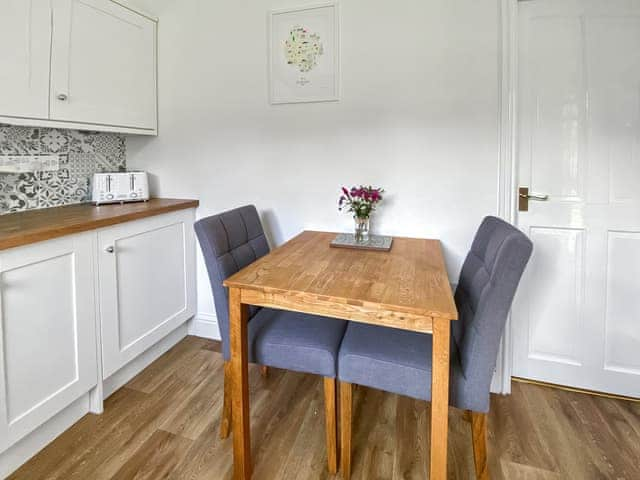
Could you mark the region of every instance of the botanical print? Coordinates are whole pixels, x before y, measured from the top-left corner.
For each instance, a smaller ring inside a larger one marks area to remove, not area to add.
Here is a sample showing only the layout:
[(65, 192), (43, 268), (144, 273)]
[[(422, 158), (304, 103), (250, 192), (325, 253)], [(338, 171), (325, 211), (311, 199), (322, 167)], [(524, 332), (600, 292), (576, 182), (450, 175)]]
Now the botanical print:
[(312, 33), (306, 28), (297, 24), (290, 30), (288, 39), (284, 43), (284, 48), (286, 60), (288, 64), (294, 66), (302, 73), (306, 73), (312, 70), (318, 64), (318, 57), (324, 54), (323, 45), (317, 33)]
[(121, 171), (126, 169), (125, 142), (123, 135), (106, 133), (0, 125), (0, 155), (59, 155), (59, 170), (14, 174), (0, 173), (0, 214), (30, 209), (55, 206), (90, 201), (90, 182), (94, 172)]
[(275, 10), (270, 13), (269, 55), (270, 99), (271, 104), (335, 101), (339, 100), (339, 84), (338, 11), (336, 3), (290, 9)]

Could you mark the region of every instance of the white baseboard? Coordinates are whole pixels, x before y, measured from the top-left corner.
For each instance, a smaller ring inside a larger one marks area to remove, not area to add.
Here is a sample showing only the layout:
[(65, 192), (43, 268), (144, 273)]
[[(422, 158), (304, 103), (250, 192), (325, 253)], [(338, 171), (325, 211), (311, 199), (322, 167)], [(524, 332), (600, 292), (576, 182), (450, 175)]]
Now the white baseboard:
[(26, 436), (10, 447), (0, 455), (0, 478), (3, 479), (7, 477), (66, 430), (69, 428), (89, 412), (89, 394), (85, 394), (63, 410)]
[(106, 399), (163, 354), (188, 335), (187, 322), (178, 327), (168, 335), (127, 364), (108, 378), (103, 381), (103, 398)]
[(200, 312), (188, 323), (188, 333), (190, 335), (216, 340), (221, 339), (216, 315), (215, 314)]

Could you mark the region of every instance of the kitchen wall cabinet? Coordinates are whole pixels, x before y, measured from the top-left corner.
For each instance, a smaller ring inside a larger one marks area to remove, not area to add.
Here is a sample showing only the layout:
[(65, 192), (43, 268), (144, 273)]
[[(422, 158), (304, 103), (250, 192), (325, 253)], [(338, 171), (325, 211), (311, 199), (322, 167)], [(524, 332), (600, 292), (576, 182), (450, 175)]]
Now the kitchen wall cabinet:
[(191, 212), (185, 211), (124, 224), (101, 230), (98, 234), (99, 256), (99, 289), (102, 335), (103, 378), (108, 377), (195, 314), (195, 300), (194, 257), (193, 216)]
[(111, 0), (0, 0), (0, 40), (0, 57), (3, 67), (0, 77), (0, 122), (21, 125), (86, 129), (127, 133), (152, 134), (157, 133), (157, 116), (156, 21)]
[(155, 82), (155, 23), (144, 17), (108, 0), (60, 0), (54, 3), (53, 28), (51, 86), (51, 119), (61, 121), (81, 121), (87, 123), (149, 129), (155, 129), (156, 105)]
[(0, 252), (0, 452), (19, 440), (97, 385), (98, 376), (95, 304), (93, 283), (94, 273), (93, 254), (95, 238), (90, 232)]
[(51, 22), (50, 0), (0, 0), (0, 58), (2, 67), (0, 69), (0, 115), (18, 117), (47, 118), (49, 103), (49, 82)]

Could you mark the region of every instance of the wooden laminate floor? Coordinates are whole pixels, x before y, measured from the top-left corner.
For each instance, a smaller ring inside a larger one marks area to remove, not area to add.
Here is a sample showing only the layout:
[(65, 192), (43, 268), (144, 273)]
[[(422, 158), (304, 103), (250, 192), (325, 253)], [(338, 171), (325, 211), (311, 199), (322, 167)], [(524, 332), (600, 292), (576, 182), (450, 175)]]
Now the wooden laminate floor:
[[(187, 337), (106, 401), (104, 415), (86, 416), (27, 463), (10, 478), (35, 480), (40, 479), (230, 479), (232, 475), (232, 439), (220, 440), (218, 434), (222, 398), (223, 364), (217, 343), (194, 337)], [(640, 404), (591, 396), (514, 382), (512, 396), (493, 396), (489, 424), (489, 456), (492, 479), (640, 479)], [(319, 377), (271, 369), (268, 378), (261, 378), (258, 367), (252, 366), (250, 372), (252, 437), (255, 479), (329, 479), (325, 464), (322, 382)], [(354, 392), (353, 479), (426, 479), (428, 469), (429, 407), (427, 403), (361, 387)], [(450, 409), (449, 478), (474, 479), (470, 428), (459, 410)]]

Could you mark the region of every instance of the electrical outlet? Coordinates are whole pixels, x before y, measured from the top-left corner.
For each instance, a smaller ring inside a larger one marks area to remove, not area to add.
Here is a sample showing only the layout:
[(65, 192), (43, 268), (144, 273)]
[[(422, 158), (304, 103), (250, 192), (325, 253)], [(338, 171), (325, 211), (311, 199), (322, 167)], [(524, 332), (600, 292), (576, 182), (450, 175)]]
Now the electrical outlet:
[(4, 155), (0, 157), (0, 173), (22, 173), (40, 171), (55, 171), (59, 170), (59, 155)]

